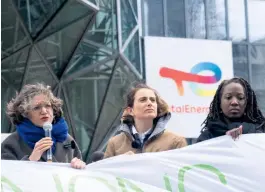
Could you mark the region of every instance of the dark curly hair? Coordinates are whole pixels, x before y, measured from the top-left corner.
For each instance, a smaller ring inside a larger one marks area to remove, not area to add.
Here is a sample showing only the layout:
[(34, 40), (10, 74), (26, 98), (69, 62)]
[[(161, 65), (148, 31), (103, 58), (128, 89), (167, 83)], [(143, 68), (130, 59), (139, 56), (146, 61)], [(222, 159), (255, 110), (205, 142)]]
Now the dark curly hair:
[(219, 86), (212, 101), (210, 105), (209, 112), (209, 113), (206, 119), (204, 120), (203, 125), (207, 126), (209, 121), (218, 120), (219, 120), (224, 118), (224, 114), (222, 113), (221, 106), (221, 98), (223, 90), (225, 86), (231, 83), (238, 83), (242, 85), (245, 91), (246, 97), (246, 102), (247, 102), (245, 110), (245, 117), (246, 121), (251, 123), (260, 124), (260, 127), (261, 125), (264, 132), (265, 130), (265, 119), (263, 115), (258, 106), (256, 95), (254, 91), (248, 82), (242, 78), (235, 77), (228, 80), (224, 80)]
[(11, 100), (7, 105), (7, 110), (6, 112), (11, 122), (16, 125), (17, 124), (21, 123), (23, 121), (24, 117), (28, 117), (28, 113), (30, 109), (30, 104), (32, 99), (37, 95), (43, 94), (48, 97), (50, 101), (52, 106), (55, 119), (60, 118), (62, 115), (62, 104), (63, 104), (62, 100), (54, 96), (51, 90), (50, 86), (46, 86), (40, 83), (36, 83), (38, 84), (29, 84), (24, 86), (20, 92), (21, 93), (17, 93), (16, 97)]

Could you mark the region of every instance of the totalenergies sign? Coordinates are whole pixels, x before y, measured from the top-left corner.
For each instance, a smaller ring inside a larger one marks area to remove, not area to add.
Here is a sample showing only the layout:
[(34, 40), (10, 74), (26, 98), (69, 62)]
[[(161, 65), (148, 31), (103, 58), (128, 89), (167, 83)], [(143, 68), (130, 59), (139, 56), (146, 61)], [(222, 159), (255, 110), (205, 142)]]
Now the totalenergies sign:
[[(184, 95), (184, 90), (183, 81), (191, 82), (190, 83), (190, 87), (194, 94), (198, 95), (199, 96), (212, 96), (216, 93), (216, 89), (209, 89), (209, 90), (198, 87), (200, 86), (196, 83), (211, 84), (213, 84), (219, 82), (222, 76), (222, 72), (220, 68), (215, 63), (209, 62), (200, 62), (192, 67), (190, 72), (186, 72), (166, 67), (162, 67), (159, 72), (161, 77), (172, 79), (176, 84), (179, 95), (182, 96)], [(203, 71), (210, 71), (214, 73), (214, 75), (209, 76), (199, 75), (198, 73), (202, 72)]]
[(232, 43), (228, 41), (218, 41), (193, 39), (154, 37), (145, 37), (144, 42), (146, 81), (148, 85), (155, 89), (168, 104), (170, 108), (172, 115), (171, 119), (168, 124), (167, 128), (189, 138), (197, 137), (202, 129), (202, 123), (208, 115), (210, 104), (217, 89), (222, 80), (233, 77)]

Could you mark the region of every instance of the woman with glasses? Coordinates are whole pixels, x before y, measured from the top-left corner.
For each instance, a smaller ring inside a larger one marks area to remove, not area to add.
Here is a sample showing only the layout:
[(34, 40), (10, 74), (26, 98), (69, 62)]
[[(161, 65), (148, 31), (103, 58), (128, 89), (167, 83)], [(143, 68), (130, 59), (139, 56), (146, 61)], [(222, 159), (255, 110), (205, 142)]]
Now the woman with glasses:
[[(62, 116), (62, 100), (54, 96), (49, 87), (39, 83), (37, 84), (24, 86), (19, 94), (8, 103), (6, 112), (11, 122), (16, 127), (16, 131), (6, 138), (1, 145), (1, 158), (5, 160), (18, 160), (41, 161), (47, 161), (46, 151), (51, 149), (52, 153), (52, 162), (70, 163), (73, 168), (81, 169), (85, 167), (85, 163), (81, 159), (81, 153), (75, 141), (68, 133), (68, 127), (67, 123)], [(51, 137), (45, 137), (45, 132), (43, 128), (44, 123), (52, 124)]]

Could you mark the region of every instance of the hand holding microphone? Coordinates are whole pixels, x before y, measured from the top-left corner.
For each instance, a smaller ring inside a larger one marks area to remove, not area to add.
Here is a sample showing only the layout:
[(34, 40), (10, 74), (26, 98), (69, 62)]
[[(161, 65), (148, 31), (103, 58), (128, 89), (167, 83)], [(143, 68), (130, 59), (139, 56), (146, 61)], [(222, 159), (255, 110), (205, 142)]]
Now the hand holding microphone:
[[(44, 131), (45, 133), (45, 137), (39, 140), (35, 145), (32, 153), (31, 154), (29, 158), (30, 161), (39, 161), (39, 160), (44, 152), (46, 151), (47, 158), (47, 162), (52, 162), (52, 146), (53, 144), (51, 132), (53, 127), (51, 123), (49, 122), (45, 122), (43, 126)], [(71, 163), (71, 167), (78, 169), (84, 169), (86, 165), (82, 160), (75, 157), (75, 158), (72, 159)], [(70, 142), (70, 143), (65, 145), (64, 147), (66, 148), (71, 147), (71, 148), (75, 148), (75, 144), (74, 142)]]
[(44, 152), (47, 151), (47, 162), (52, 162), (52, 151), (51, 146), (52, 148), (53, 142), (51, 136), (52, 124), (48, 122), (45, 122), (43, 126), (43, 128), (45, 132), (45, 138), (43, 138), (36, 143), (34, 148), (29, 158), (30, 161), (38, 161), (41, 157)]
[(43, 153), (44, 152), (51, 148), (51, 147), (53, 144), (53, 142), (51, 138), (50, 137), (46, 137), (44, 138), (43, 138), (36, 143), (34, 148), (30, 156), (29, 155), (29, 160), (32, 161), (39, 161), (39, 160), (41, 157)]

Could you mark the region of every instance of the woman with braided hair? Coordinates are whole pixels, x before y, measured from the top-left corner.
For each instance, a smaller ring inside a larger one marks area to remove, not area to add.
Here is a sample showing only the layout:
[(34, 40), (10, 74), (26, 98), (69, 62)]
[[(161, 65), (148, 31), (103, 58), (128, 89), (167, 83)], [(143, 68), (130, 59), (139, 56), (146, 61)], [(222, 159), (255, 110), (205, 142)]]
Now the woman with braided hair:
[(257, 104), (257, 99), (255, 93), (248, 82), (242, 78), (235, 77), (228, 80), (224, 80), (219, 86), (214, 97), (212, 102), (210, 106), (209, 113), (207, 117), (203, 123), (205, 125), (201, 132), (201, 134), (196, 141), (199, 142), (221, 136), (226, 135), (231, 135), (235, 140), (240, 134), (259, 133), (265, 133), (265, 119)]

